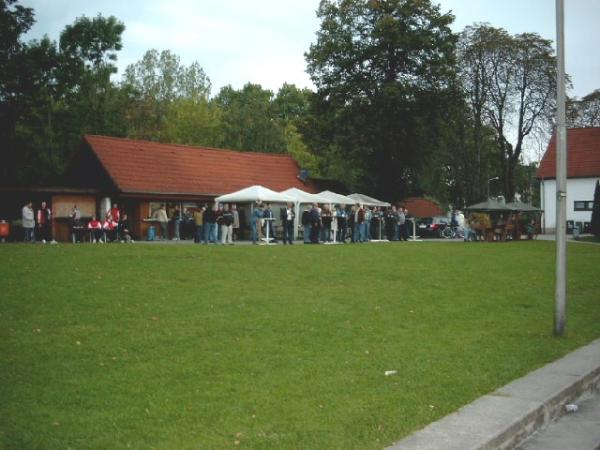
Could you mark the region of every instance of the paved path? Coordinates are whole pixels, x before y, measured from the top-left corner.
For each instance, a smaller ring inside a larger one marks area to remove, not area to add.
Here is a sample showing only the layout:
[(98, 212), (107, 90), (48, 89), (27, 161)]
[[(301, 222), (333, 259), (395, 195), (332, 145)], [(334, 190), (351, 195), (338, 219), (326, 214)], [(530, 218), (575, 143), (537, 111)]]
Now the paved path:
[[(393, 445), (389, 450), (460, 450), (513, 449), (527, 438), (564, 414), (566, 405), (572, 403), (588, 392), (597, 391), (600, 387), (600, 339), (597, 340), (489, 394), (482, 397), (451, 414), (427, 426)], [(590, 410), (595, 408), (592, 400)], [(569, 446), (562, 450), (572, 450)], [(585, 411), (589, 410), (586, 403)]]
[(518, 446), (515, 450), (595, 450), (600, 449), (600, 392), (597, 391), (586, 395), (574, 402), (578, 407), (578, 411), (565, 414), (562, 418), (546, 427)]

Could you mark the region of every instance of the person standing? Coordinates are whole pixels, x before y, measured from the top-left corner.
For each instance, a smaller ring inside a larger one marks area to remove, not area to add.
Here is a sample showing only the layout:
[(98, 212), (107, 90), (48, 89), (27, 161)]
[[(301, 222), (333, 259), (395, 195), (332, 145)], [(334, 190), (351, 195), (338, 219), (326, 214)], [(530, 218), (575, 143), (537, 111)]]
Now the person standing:
[(405, 227), (406, 217), (404, 213), (404, 211), (402, 207), (401, 206), (398, 210), (398, 231), (399, 241), (406, 240), (405, 238), (404, 240), (405, 231)]
[(311, 228), (310, 239), (311, 244), (319, 244), (319, 237), (321, 226), (321, 217), (319, 208), (317, 203), (314, 203), (309, 213), (309, 220), (311, 224)]
[(217, 206), (212, 207), (207, 207), (204, 213), (203, 221), (204, 231), (204, 244), (212, 243), (216, 243), (216, 210)]
[(388, 208), (385, 219), (386, 229), (386, 236), (389, 241), (393, 241), (398, 240), (397, 231), (398, 213), (395, 205), (390, 208)]
[(321, 236), (321, 241), (326, 242), (331, 242), (331, 230), (332, 226), (333, 216), (330, 205), (326, 204), (323, 208), (321, 214), (321, 221), (322, 225)]
[(83, 228), (81, 224), (81, 212), (77, 206), (78, 205), (74, 205), (71, 212), (70, 217), (70, 225), (73, 243), (81, 242), (82, 238)]
[(277, 242), (275, 237), (274, 228), (274, 214), (271, 208), (270, 203), (267, 203), (265, 208), (263, 212), (263, 217), (265, 224), (265, 231), (264, 235), (268, 237), (273, 242)]
[(230, 209), (228, 204), (224, 204), (221, 216), (221, 244), (233, 244), (233, 223), (234, 217), (232, 212)]
[(357, 230), (357, 236), (354, 240), (361, 243), (366, 241), (365, 209), (362, 205), (358, 205), (355, 215), (355, 226)]
[(40, 208), (37, 212), (37, 218), (38, 226), (43, 243), (46, 243), (48, 241), (52, 241), (52, 228), (51, 230), (52, 213), (51, 208), (43, 201)]
[(347, 217), (348, 217), (346, 209), (344, 204), (340, 204), (336, 210), (337, 224), (337, 239), (339, 242), (346, 243), (347, 221)]
[(236, 203), (231, 205), (231, 209), (233, 216), (233, 240), (235, 241), (239, 239), (238, 233), (239, 235), (240, 221), (239, 212), (237, 209)]
[(259, 240), (260, 229), (261, 225), (261, 221), (263, 216), (263, 212), (261, 204), (257, 203), (252, 213), (251, 218), (251, 222), (252, 240), (253, 244), (257, 244)]
[(24, 230), (24, 241), (35, 243), (35, 235), (34, 231), (35, 227), (35, 219), (34, 212), (31, 201), (27, 201), (29, 202), (22, 208), (22, 226)]
[(367, 242), (371, 240), (371, 221), (373, 217), (373, 214), (371, 210), (368, 206), (363, 206), (364, 215), (364, 219), (363, 226), (364, 224), (363, 242)]
[(118, 222), (120, 221), (121, 214), (117, 203), (114, 203), (112, 208), (110, 209), (110, 213), (113, 221)]
[(203, 235), (202, 236), (203, 226), (204, 213), (206, 210), (206, 205), (203, 205), (200, 210), (196, 210), (194, 213), (195, 234), (194, 243), (201, 243)]
[(154, 217), (158, 222), (161, 229), (161, 240), (168, 240), (168, 218), (166, 210), (166, 205), (162, 204), (160, 208), (154, 212)]
[(293, 203), (288, 203), (286, 208), (282, 212), (281, 216), (283, 227), (283, 241), (284, 245), (288, 243), (291, 245), (293, 244), (293, 237), (295, 218), (295, 214), (294, 207)]
[(180, 228), (182, 220), (182, 212), (179, 204), (176, 204), (175, 209), (173, 213), (173, 225), (174, 235), (173, 240), (180, 240)]

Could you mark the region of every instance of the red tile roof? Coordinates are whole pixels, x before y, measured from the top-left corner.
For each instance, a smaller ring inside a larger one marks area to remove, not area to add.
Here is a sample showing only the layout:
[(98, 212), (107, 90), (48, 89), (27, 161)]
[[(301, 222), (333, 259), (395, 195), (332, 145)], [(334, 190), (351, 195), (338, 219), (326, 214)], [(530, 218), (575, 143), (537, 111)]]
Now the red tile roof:
[(415, 217), (429, 217), (440, 216), (445, 215), (443, 211), (440, 207), (438, 203), (432, 200), (426, 198), (416, 197), (412, 197), (400, 202), (408, 210), (409, 214)]
[[(567, 136), (567, 177), (571, 178), (584, 177), (600, 177), (600, 128), (576, 128), (568, 129)], [(556, 178), (556, 136), (553, 134), (545, 154), (541, 161), (537, 173), (537, 178)]]
[(214, 196), (232, 192), (249, 186), (258, 184), (280, 192), (293, 186), (309, 192), (315, 192), (310, 183), (306, 185), (297, 178), (300, 169), (295, 160), (288, 155), (235, 151), (133, 140), (101, 136), (85, 135), (85, 140), (119, 190), (124, 193), (183, 194)]

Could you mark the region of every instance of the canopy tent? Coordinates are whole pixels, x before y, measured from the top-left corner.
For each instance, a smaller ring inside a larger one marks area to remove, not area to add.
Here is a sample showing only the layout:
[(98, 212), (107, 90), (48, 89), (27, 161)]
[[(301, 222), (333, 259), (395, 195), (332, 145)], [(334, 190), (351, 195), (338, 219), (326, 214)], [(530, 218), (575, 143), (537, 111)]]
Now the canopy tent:
[(259, 185), (255, 185), (232, 193), (219, 196), (220, 197), (215, 198), (215, 202), (222, 203), (236, 203), (259, 202), (267, 202), (280, 203), (295, 202), (294, 198), (286, 194), (280, 193)]
[(286, 190), (281, 192), (281, 193), (289, 196), (294, 198), (295, 208), (295, 218), (293, 236), (295, 240), (297, 238), (300, 219), (300, 204), (324, 203), (328, 203), (330, 202), (328, 198), (323, 197), (318, 194), (313, 194), (309, 193), (297, 188), (291, 188)]
[(331, 201), (327, 198), (323, 197), (318, 194), (309, 193), (297, 188), (291, 188), (281, 192), (283, 194), (293, 197), (296, 203), (328, 203)]
[(496, 200), (492, 199), (487, 199), (489, 200), (483, 202), (472, 205), (465, 208), (468, 211), (497, 212), (508, 212), (513, 210), (507, 205)]
[(359, 203), (368, 206), (388, 207), (392, 205), (388, 202), (384, 202), (366, 195), (358, 193), (348, 195), (348, 197), (354, 199), (355, 203)]
[(533, 205), (526, 203), (518, 201), (517, 202), (513, 202), (507, 203), (506, 207), (507, 206), (511, 208), (511, 210), (515, 211), (522, 212), (541, 213), (543, 211), (541, 209), (533, 206)]
[(326, 203), (338, 204), (353, 205), (357, 203), (355, 199), (345, 196), (326, 190), (316, 194), (328, 200)]

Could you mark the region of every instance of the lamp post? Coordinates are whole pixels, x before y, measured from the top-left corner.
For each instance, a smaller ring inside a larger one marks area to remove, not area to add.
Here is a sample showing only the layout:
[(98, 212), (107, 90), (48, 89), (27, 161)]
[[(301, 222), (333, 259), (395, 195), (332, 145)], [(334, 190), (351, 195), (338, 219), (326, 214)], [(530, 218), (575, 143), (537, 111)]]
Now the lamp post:
[(494, 177), (490, 179), (489, 178), (487, 185), (487, 201), (490, 197), (490, 182), (499, 179), (499, 177)]

